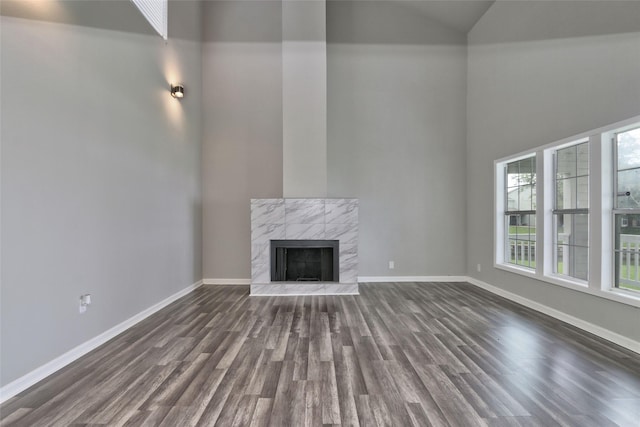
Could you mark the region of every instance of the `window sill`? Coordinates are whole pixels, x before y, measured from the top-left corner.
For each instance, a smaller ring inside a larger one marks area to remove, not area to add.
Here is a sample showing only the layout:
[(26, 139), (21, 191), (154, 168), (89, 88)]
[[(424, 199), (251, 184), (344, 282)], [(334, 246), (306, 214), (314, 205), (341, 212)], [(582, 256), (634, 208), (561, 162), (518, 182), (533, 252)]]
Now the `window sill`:
[(590, 288), (587, 282), (579, 281), (567, 280), (563, 277), (538, 275), (535, 271), (526, 268), (503, 264), (494, 264), (494, 268), (517, 274), (547, 283), (562, 287), (579, 292), (585, 293), (597, 297), (640, 308), (640, 292), (636, 293), (632, 291), (626, 291), (615, 288), (606, 290)]
[(538, 278), (534, 269), (523, 267), (518, 266), (511, 264), (494, 264), (495, 268), (511, 272), (529, 277), (534, 278)]
[(640, 292), (638, 293), (631, 291), (627, 291), (614, 288), (612, 289), (597, 291), (597, 292), (601, 293), (603, 297), (611, 300), (635, 306), (636, 307), (640, 307)]
[(554, 274), (550, 275), (543, 276), (543, 280), (549, 283), (556, 284), (560, 286), (564, 286), (572, 289), (583, 290), (588, 289), (589, 287), (588, 281), (584, 281), (579, 279), (571, 278), (568, 276)]

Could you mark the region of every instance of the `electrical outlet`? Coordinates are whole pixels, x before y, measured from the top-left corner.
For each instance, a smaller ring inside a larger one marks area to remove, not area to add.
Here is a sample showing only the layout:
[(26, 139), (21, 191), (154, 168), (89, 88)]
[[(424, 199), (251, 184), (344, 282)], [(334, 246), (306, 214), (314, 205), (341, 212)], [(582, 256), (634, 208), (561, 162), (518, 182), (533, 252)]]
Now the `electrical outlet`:
[(389, 269), (394, 269), (395, 267), (395, 262), (393, 261), (389, 261)]
[(84, 294), (80, 296), (79, 301), (79, 313), (81, 314), (85, 312), (86, 312), (87, 308), (91, 303), (91, 295), (89, 294)]
[(477, 265), (477, 272), (481, 272), (481, 265), (479, 262)]

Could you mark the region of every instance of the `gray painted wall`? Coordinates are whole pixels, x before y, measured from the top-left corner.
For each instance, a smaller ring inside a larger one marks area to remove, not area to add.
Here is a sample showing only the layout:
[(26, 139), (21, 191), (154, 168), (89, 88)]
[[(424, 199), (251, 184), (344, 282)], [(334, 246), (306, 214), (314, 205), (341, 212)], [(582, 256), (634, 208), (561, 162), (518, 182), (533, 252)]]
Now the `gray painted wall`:
[[(465, 275), (465, 203), (466, 41), (464, 36), (422, 16), (402, 2), (368, 2), (329, 2), (327, 11), (328, 33), (328, 189), (329, 197), (355, 197), (360, 199), (359, 276)], [(388, 269), (388, 260), (395, 260), (395, 270)]]
[[(497, 159), (635, 116), (640, 114), (640, 20), (640, 2), (496, 2), (469, 34), (468, 77), (468, 123), (467, 166), (468, 274), (486, 282), (636, 340), (640, 340), (640, 309), (556, 286), (493, 268), (493, 161)], [(477, 263), (482, 264), (482, 273), (475, 272)]]
[(282, 112), (282, 12), (280, 2), (262, 1), (217, 1), (204, 3), (203, 84), (203, 218), (203, 273), (205, 278), (250, 278), (250, 198), (281, 198), (283, 193)]
[[(357, 197), (361, 199), (360, 220), (360, 275), (459, 275), (465, 273), (465, 202), (466, 40), (464, 36), (420, 15), (408, 3), (352, 2), (327, 2), (328, 72), (327, 178), (329, 197)], [(223, 2), (204, 3), (205, 41), (203, 48), (204, 128), (203, 164), (204, 208), (204, 278), (250, 278), (250, 233), (249, 198), (283, 197), (281, 5), (277, 2)], [(396, 270), (387, 269), (389, 259), (396, 262)]]
[[(171, 38), (167, 44), (157, 36), (1, 17), (1, 83), (2, 87), (1, 170), (2, 249), (1, 258), (1, 385), (6, 384), (201, 279), (201, 190), (200, 167), (201, 137), (201, 42)], [(200, 6), (194, 2), (173, 2), (170, 7), (170, 35), (176, 33), (178, 23), (200, 29)], [(169, 81), (183, 81), (188, 95), (181, 102), (169, 97)], [(78, 314), (78, 297), (91, 292), (94, 302), (85, 314)]]
[(283, 195), (288, 198), (306, 197), (311, 198), (325, 198), (327, 193), (327, 58), (326, 35), (326, 2), (317, 1), (282, 1), (282, 78), (283, 96), (282, 100), (283, 140)]

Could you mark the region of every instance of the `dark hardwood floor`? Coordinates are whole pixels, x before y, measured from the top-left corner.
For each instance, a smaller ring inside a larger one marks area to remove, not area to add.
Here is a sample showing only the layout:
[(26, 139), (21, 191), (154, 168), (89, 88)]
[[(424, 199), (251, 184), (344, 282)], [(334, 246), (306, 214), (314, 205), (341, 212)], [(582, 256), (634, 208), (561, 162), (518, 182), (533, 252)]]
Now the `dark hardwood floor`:
[(361, 296), (295, 297), (248, 297), (248, 286), (202, 287), (0, 406), (2, 425), (29, 426), (85, 425), (168, 426), (302, 426), (306, 425), (475, 426), (640, 426), (640, 355), (467, 284), (425, 283), (361, 284)]

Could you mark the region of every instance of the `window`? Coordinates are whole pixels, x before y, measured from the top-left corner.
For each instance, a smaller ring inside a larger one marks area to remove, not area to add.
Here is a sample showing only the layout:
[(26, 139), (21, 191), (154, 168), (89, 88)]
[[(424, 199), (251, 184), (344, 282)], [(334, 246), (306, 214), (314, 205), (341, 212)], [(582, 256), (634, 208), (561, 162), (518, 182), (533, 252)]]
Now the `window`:
[(614, 233), (615, 247), (614, 251), (615, 269), (615, 287), (627, 290), (640, 291), (640, 128), (615, 133), (614, 146), (614, 176), (615, 182), (614, 201)]
[(577, 144), (555, 150), (554, 155), (554, 187), (555, 191), (553, 215), (553, 273), (587, 281), (589, 259), (588, 255), (589, 219), (588, 211), (589, 205), (589, 145), (588, 140)]
[(504, 227), (505, 245), (504, 262), (529, 268), (535, 268), (536, 214), (536, 158), (533, 156), (505, 164), (505, 189), (504, 212), (505, 218)]
[(640, 307), (640, 115), (626, 120), (494, 161), (495, 198), (494, 221), (494, 264), (496, 268), (574, 290)]

